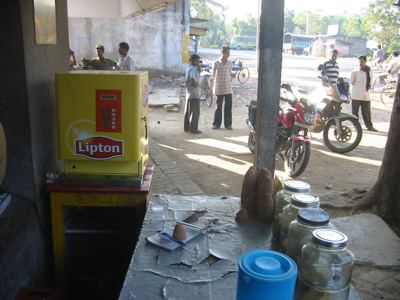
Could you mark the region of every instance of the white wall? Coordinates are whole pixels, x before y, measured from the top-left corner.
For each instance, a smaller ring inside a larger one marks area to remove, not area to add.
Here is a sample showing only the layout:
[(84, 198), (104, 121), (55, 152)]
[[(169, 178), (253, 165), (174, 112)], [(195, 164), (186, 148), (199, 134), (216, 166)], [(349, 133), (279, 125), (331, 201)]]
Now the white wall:
[(119, 18), (121, 10), (121, 5), (119, 0), (68, 0), (68, 17), (86, 17), (109, 18)]
[(143, 69), (147, 68), (178, 72), (182, 71), (182, 43), (183, 25), (181, 24), (182, 18), (182, 3), (168, 5), (164, 11), (149, 13), (133, 18), (117, 19), (93, 18), (69, 18), (70, 48), (75, 51), (76, 57), (79, 63), (83, 57), (95, 57), (95, 44), (103, 44), (105, 47), (105, 56), (117, 60), (118, 58), (118, 44), (122, 41), (127, 42), (130, 46), (129, 54), (134, 58), (136, 66)]

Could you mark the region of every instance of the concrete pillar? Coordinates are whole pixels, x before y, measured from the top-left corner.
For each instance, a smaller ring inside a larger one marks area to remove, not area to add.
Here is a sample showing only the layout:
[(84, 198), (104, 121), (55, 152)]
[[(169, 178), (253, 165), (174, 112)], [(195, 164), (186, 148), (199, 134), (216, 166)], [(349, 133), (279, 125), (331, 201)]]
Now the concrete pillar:
[(184, 64), (189, 63), (189, 49), (190, 29), (190, 0), (183, 0), (183, 7), (182, 12), (183, 10), (182, 23), (183, 27), (182, 46), (182, 61)]
[(259, 72), (258, 83), (257, 106), (256, 139), (256, 144), (254, 164), (258, 173), (264, 167), (269, 169), (273, 174), (275, 167), (275, 149), (276, 131), (279, 107), (282, 59), (283, 36), (284, 16), (284, 0), (261, 0), (261, 10), (259, 40), (259, 63), (258, 68)]

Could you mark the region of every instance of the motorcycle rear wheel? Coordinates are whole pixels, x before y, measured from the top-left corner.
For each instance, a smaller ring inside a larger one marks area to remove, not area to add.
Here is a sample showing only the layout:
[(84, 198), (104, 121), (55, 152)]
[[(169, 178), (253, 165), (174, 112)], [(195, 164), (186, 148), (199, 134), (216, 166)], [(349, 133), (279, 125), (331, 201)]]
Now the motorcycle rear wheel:
[(255, 132), (251, 132), (249, 133), (248, 142), (248, 147), (252, 154), (253, 152), (254, 154), (255, 148), (255, 142), (256, 144), (255, 136)]
[[(284, 165), (285, 173), (293, 178), (297, 177), (303, 173), (307, 166), (310, 158), (310, 153), (311, 149), (310, 144), (304, 141), (296, 141), (294, 149), (291, 147), (287, 150), (284, 156)], [(294, 155), (291, 154), (294, 152)]]
[[(330, 150), (334, 152), (343, 154), (351, 151), (357, 147), (360, 142), (362, 138), (362, 128), (358, 119), (348, 117), (341, 120), (341, 125), (344, 132), (341, 136), (337, 136), (336, 131), (336, 124), (334, 119), (330, 119), (326, 124), (323, 133), (323, 139), (325, 144)], [(352, 135), (355, 133), (356, 135), (355, 139), (352, 139)], [(349, 125), (344, 125), (343, 123), (347, 124)]]

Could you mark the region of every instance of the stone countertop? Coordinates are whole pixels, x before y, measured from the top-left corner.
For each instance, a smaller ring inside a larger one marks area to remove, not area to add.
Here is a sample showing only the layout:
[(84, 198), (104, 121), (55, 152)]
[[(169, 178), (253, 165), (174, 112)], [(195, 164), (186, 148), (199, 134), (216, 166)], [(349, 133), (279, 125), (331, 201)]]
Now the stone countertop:
[[(220, 300), (236, 298), (237, 273), (238, 267), (237, 263), (241, 254), (249, 250), (270, 248), (271, 230), (270, 225), (250, 222), (238, 224), (234, 221), (235, 214), (239, 209), (241, 200), (237, 197), (176, 196), (172, 195), (156, 195), (152, 199), (145, 217), (141, 233), (119, 297), (120, 300), (139, 299), (216, 299)], [(163, 230), (171, 233), (177, 221), (184, 221), (202, 228), (203, 233), (179, 249), (172, 252), (167, 251), (146, 242), (146, 237), (156, 234), (159, 223), (152, 220), (151, 211), (152, 206), (163, 206), (166, 219)], [(350, 299), (356, 299), (354, 289)]]

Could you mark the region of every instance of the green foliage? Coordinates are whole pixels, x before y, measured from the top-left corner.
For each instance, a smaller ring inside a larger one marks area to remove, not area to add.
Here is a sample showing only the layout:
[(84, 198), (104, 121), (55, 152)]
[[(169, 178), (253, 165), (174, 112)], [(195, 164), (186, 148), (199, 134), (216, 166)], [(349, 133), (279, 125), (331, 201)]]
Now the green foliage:
[(290, 33), (294, 32), (295, 28), (295, 24), (294, 20), (295, 14), (293, 10), (285, 10), (284, 17), (284, 33), (290, 32), (288, 33)]
[(222, 8), (221, 5), (214, 1), (200, 0), (191, 0), (191, 16), (196, 18), (200, 18), (209, 20), (206, 26), (209, 30), (206, 35), (201, 37), (200, 40), (201, 46), (207, 48), (219, 48), (223, 46), (230, 39), (225, 21), (225, 16), (215, 8)]
[(376, 0), (370, 4), (366, 12), (365, 17), (364, 29), (368, 34), (369, 37), (374, 39), (385, 48), (390, 52), (394, 51), (399, 49), (400, 43), (400, 13), (399, 8), (393, 6), (394, 0)]
[(202, 47), (211, 48), (220, 48), (228, 43), (230, 39), (230, 37), (226, 27), (224, 18), (217, 14), (214, 14), (211, 18), (208, 24), (209, 32), (203, 37), (201, 37), (201, 43)]
[(329, 25), (334, 25), (338, 24), (340, 29), (346, 18), (345, 16), (323, 16), (313, 12), (307, 11), (302, 11), (296, 15), (293, 19), (294, 23), (294, 28), (293, 32), (299, 34), (318, 35), (322, 35), (327, 34), (327, 30)]
[(342, 28), (342, 32), (344, 35), (356, 37), (360, 37), (366, 39), (370, 38), (369, 37), (369, 32), (364, 29), (365, 27), (365, 17), (361, 15), (354, 15), (350, 17), (348, 17), (344, 20)]
[(232, 21), (231, 28), (231, 32), (232, 36), (256, 36), (257, 32), (257, 27), (256, 20), (254, 17), (248, 16), (246, 20), (235, 19)]
[(190, 4), (191, 16), (196, 18), (200, 18), (210, 20), (213, 15), (214, 14), (211, 8), (207, 5), (206, 1), (196, 0), (192, 0)]
[[(307, 11), (303, 11), (296, 14), (291, 10), (285, 10), (284, 28), (284, 32), (291, 32), (300, 34), (319, 35), (327, 34), (328, 25), (338, 24), (340, 29), (340, 33), (349, 36), (358, 37), (375, 40), (390, 52), (395, 50), (399, 50), (400, 44), (400, 9), (393, 6), (394, 0), (374, 0), (366, 10), (360, 11), (360, 14), (349, 16), (324, 16), (314, 12)], [(209, 30), (207, 34), (201, 38), (201, 47), (220, 47), (228, 42), (232, 36), (255, 36), (257, 32), (257, 20), (253, 17), (249, 16), (245, 19), (234, 19), (229, 25), (226, 21), (223, 13), (225, 8), (217, 1), (211, 0), (191, 0), (191, 16), (209, 20), (206, 26)]]

